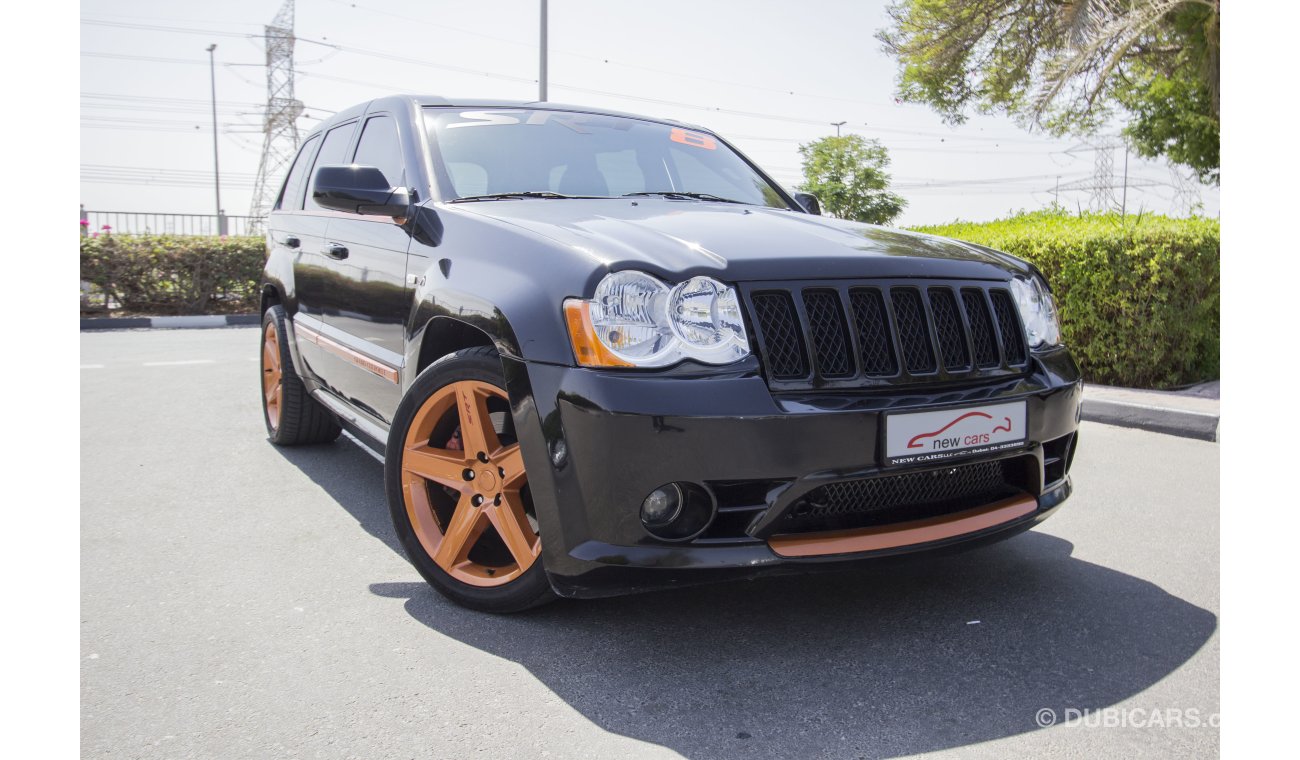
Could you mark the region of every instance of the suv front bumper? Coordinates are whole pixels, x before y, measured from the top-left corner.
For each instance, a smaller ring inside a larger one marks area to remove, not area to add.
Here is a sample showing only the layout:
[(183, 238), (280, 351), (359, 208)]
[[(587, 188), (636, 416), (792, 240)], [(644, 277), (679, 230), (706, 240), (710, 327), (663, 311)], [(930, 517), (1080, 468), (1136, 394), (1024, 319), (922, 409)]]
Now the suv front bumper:
[[(1043, 444), (1072, 451), (1079, 420), (1082, 387), (1078, 370), (1067, 350), (1034, 357), (1028, 374), (1009, 380), (924, 390), (773, 394), (753, 363), (726, 374), (684, 376), (674, 373), (609, 372), (507, 360), (507, 377), (543, 542), (543, 559), (554, 589), (562, 596), (595, 597), (732, 578), (842, 566), (848, 563), (989, 543), (1029, 529), (1050, 515), (1069, 495), (1068, 459), (1050, 466)], [(883, 413), (1018, 400), (1027, 401), (1027, 442), (1023, 448), (945, 462), (946, 466), (1014, 457), (1025, 472), (1022, 491), (1033, 502), (1015, 518), (962, 533), (885, 549), (796, 556), (774, 550), (769, 541), (780, 533), (781, 519), (810, 490), (829, 483), (936, 468), (935, 464), (905, 467), (883, 466)], [(721, 484), (765, 484), (762, 510), (745, 512), (744, 530), (731, 536), (670, 543), (654, 538), (640, 525), (640, 504), (652, 490), (675, 480), (702, 484), (717, 492)]]

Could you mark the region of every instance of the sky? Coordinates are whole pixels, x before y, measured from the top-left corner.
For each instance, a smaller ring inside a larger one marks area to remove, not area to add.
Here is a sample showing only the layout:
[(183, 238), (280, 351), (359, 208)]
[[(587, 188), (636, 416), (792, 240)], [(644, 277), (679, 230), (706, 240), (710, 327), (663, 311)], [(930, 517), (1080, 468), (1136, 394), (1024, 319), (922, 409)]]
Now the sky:
[[(1030, 134), (1007, 117), (975, 116), (959, 127), (948, 126), (928, 107), (895, 101), (897, 65), (873, 36), (887, 24), (884, 0), (633, 2), (550, 0), (549, 100), (670, 118), (707, 126), (727, 138), (788, 189), (802, 181), (798, 145), (836, 132), (832, 123), (844, 121), (843, 131), (877, 139), (890, 151), (892, 188), (908, 202), (898, 226), (989, 219), (1048, 206), (1055, 196), (1070, 210), (1092, 205), (1092, 191), (1068, 189), (1071, 183), (1089, 183), (1096, 170), (1097, 151), (1086, 140)], [(225, 0), (221, 4), (146, 0), (83, 0), (81, 6), (81, 203), (90, 210), (210, 214), (215, 212), (209, 46), (214, 43), (222, 206), (229, 215), (248, 214), (262, 144), (261, 115), (266, 95), (262, 26), (274, 18), (284, 0)], [(303, 133), (331, 113), (382, 95), (405, 92), (456, 97), (531, 100), (537, 99), (539, 0), (297, 0), (295, 18), (296, 96), (307, 106), (299, 125)], [(1166, 163), (1128, 156), (1127, 211), (1218, 215), (1219, 191), (1179, 177)], [(1123, 174), (1125, 151), (1110, 150), (1116, 182)]]

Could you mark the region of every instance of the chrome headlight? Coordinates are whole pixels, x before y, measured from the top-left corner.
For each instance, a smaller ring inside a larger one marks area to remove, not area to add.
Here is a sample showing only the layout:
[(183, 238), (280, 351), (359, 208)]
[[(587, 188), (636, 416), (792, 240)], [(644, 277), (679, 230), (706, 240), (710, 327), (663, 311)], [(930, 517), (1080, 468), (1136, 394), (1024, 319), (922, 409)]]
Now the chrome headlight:
[(664, 367), (688, 358), (708, 364), (729, 364), (748, 355), (750, 350), (737, 293), (731, 286), (708, 277), (698, 276), (672, 287), (646, 273), (630, 270), (608, 274), (598, 285), (592, 300), (568, 299), (563, 306), (578, 362), (584, 366), (615, 367), (619, 366)]
[(1060, 326), (1054, 301), (1045, 283), (1037, 276), (1026, 278), (1017, 276), (1010, 281), (1010, 289), (1026, 330), (1028, 342), (1031, 348), (1039, 349), (1057, 345), (1060, 341)]

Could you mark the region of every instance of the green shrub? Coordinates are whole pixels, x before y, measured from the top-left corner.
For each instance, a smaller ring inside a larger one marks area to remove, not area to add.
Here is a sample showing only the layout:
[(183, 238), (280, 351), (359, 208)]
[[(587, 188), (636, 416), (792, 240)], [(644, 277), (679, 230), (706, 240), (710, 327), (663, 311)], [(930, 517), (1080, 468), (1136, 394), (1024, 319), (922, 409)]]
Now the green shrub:
[(266, 257), (266, 243), (261, 237), (216, 237), (100, 234), (81, 238), (81, 278), (94, 286), (124, 311), (154, 314), (197, 314), (219, 312), (256, 311), (259, 305), (258, 287)]
[(1034, 263), (1050, 281), (1062, 317), (1064, 337), (1088, 380), (1105, 384), (1150, 388), (1169, 388), (1219, 377), (1219, 274), (1220, 224), (1215, 219), (1087, 214), (1076, 216), (1057, 210), (1022, 214), (990, 223), (961, 223), (917, 228), (917, 231), (968, 241), (1009, 253)]

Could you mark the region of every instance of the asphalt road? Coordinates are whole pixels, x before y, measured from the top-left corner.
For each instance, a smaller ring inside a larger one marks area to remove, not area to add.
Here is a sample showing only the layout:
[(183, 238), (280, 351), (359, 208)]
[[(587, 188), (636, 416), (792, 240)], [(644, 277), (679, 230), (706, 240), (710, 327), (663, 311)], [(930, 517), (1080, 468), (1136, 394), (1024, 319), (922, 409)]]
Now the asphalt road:
[[(1217, 444), (1085, 423), (1074, 471), (1076, 494), (1057, 516), (1033, 532), (976, 552), (886, 569), (760, 580), (589, 602), (560, 602), (520, 616), (495, 617), (456, 608), (429, 589), (402, 557), (388, 520), (379, 462), (347, 440), (321, 447), (278, 449), (266, 441), (258, 404), (257, 329), (85, 332), (81, 337), (81, 536), (82, 748), (84, 757), (555, 758), (859, 758), (943, 752), (966, 757), (1217, 756), (1219, 695), (1219, 454)], [(1040, 729), (1035, 716), (1046, 707), (1059, 721), (1088, 709), (1085, 720)]]

